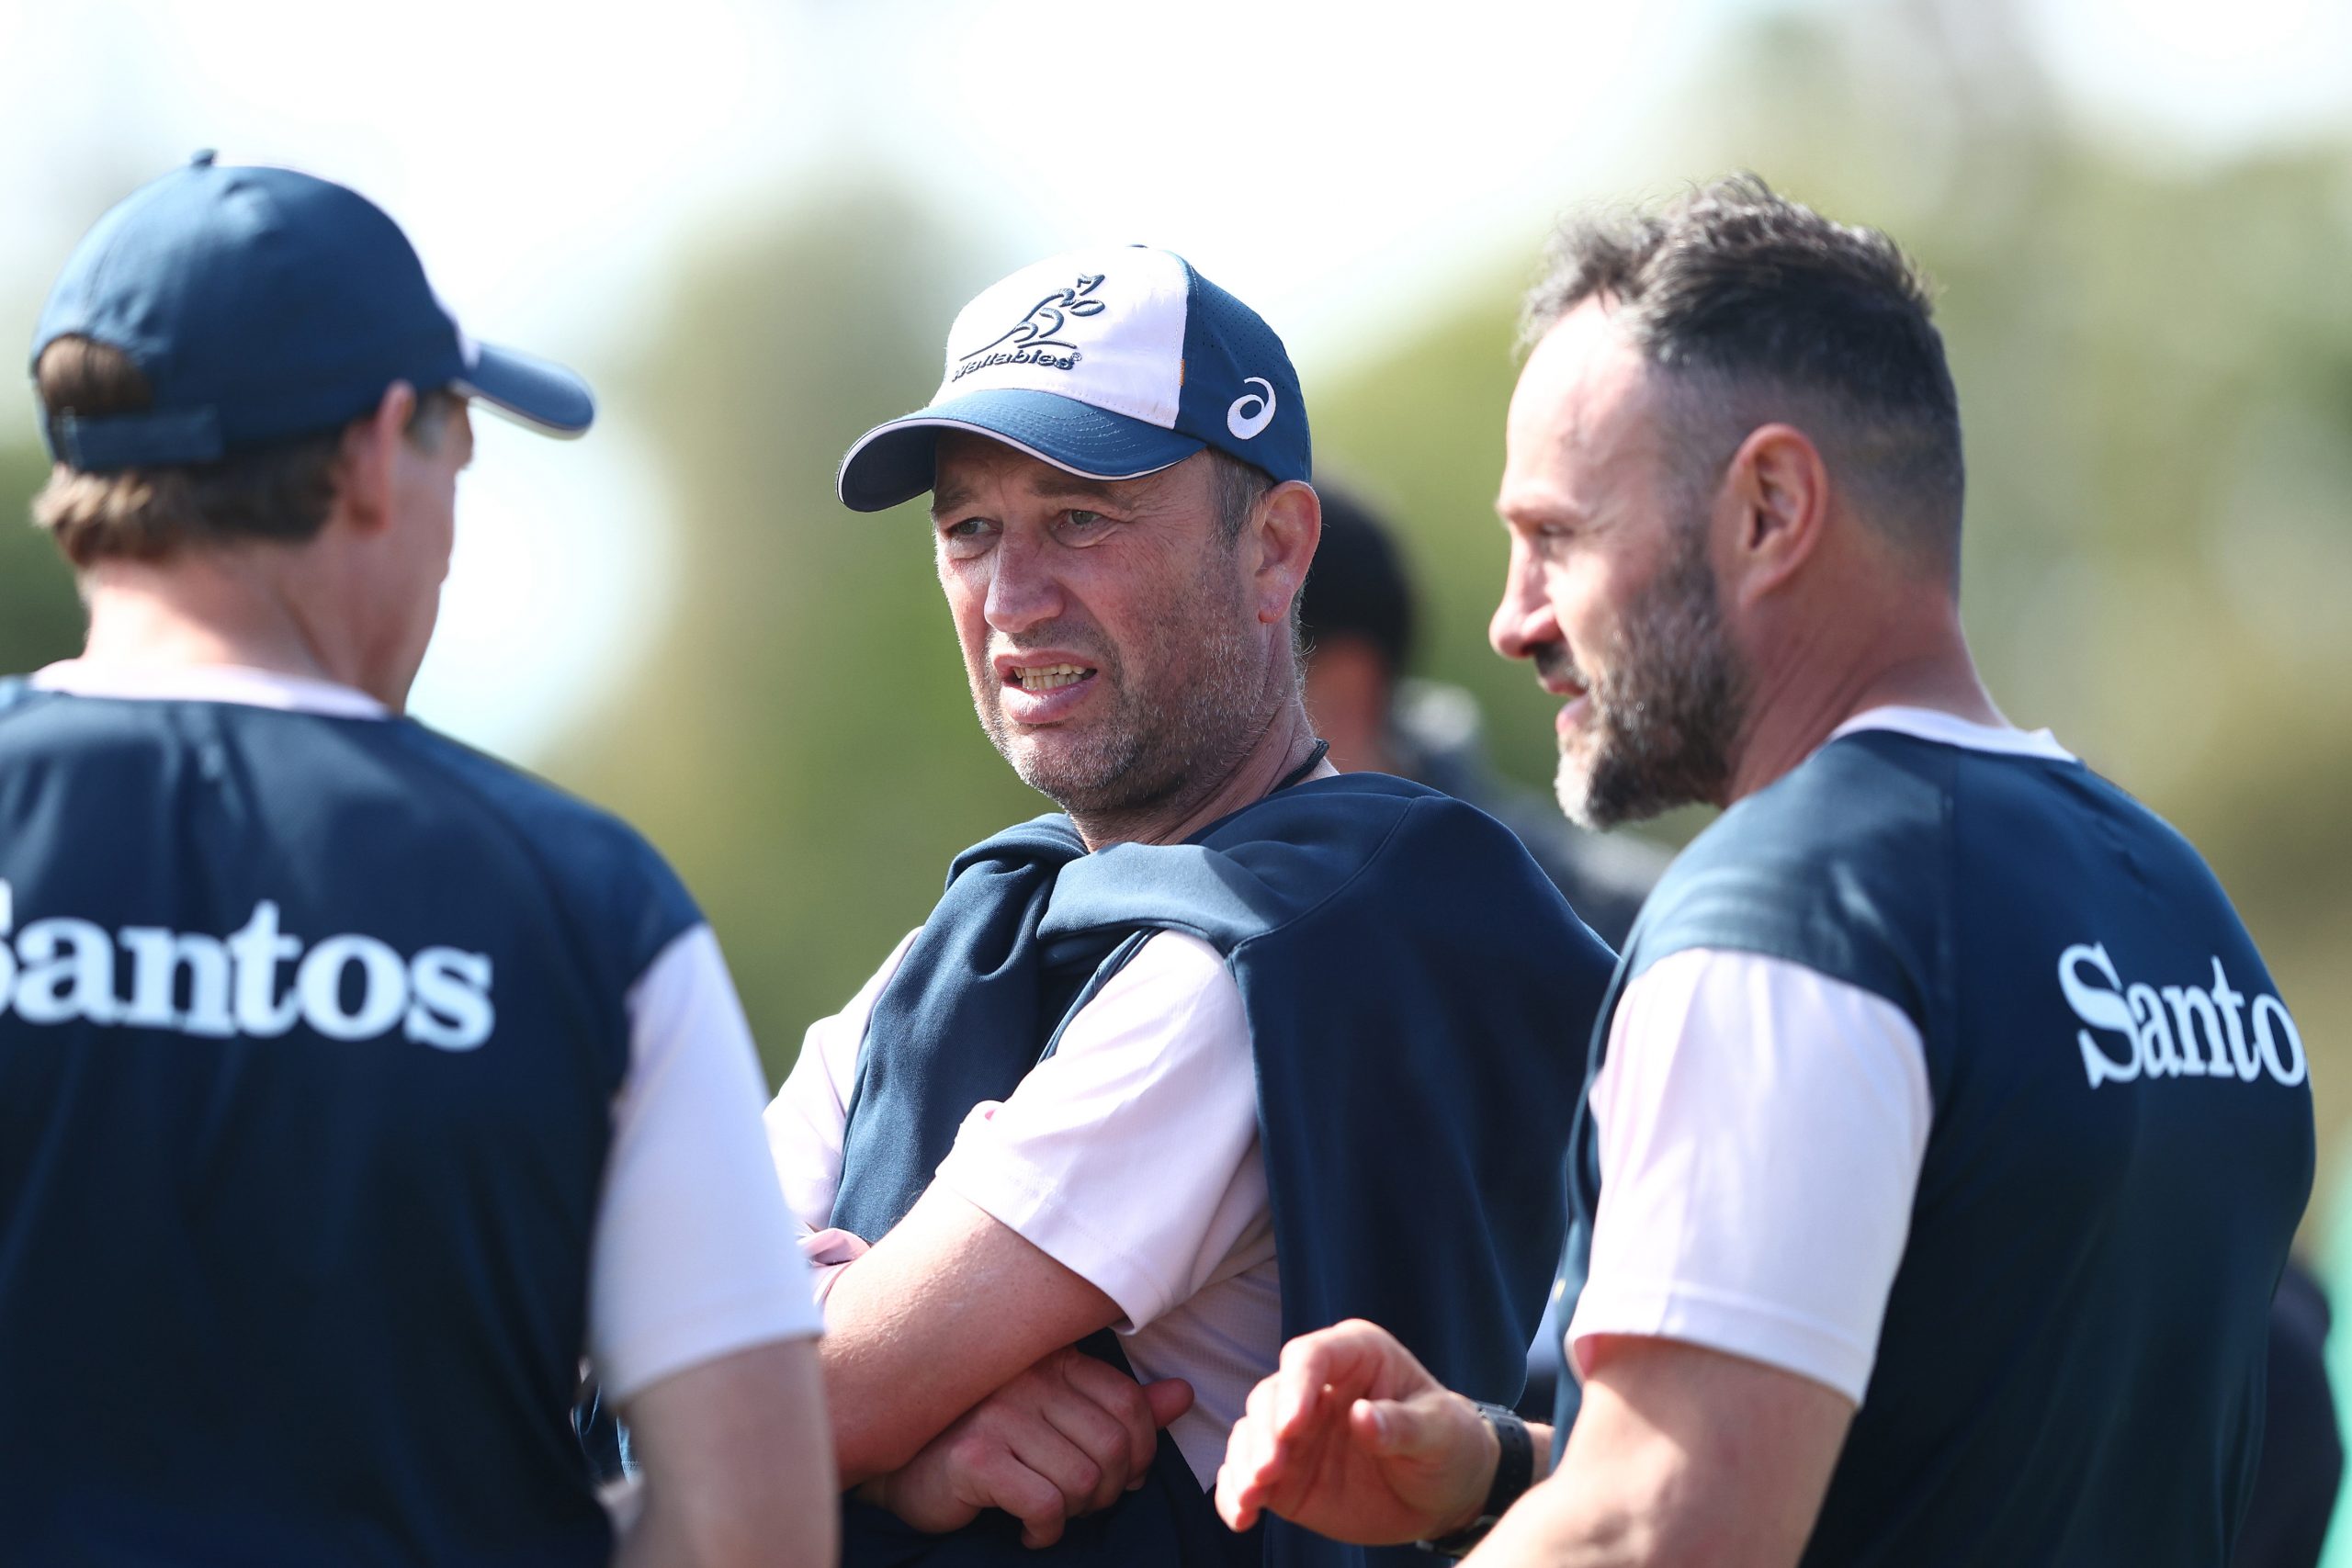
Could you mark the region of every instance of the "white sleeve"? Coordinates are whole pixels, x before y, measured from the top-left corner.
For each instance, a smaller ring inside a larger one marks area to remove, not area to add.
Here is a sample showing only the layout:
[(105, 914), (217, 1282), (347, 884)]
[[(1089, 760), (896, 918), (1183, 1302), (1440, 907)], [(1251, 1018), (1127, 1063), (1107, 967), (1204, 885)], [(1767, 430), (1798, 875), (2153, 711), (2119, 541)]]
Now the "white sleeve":
[(1702, 949), (1669, 955), (1627, 986), (1612, 1021), (1607, 1055), (1591, 1092), (1601, 1185), (1588, 1280), (1566, 1336), (1581, 1371), (1592, 1338), (1619, 1334), (1687, 1341), (1779, 1367), (1829, 1386), (1860, 1404), (1870, 1377), (1889, 1292), (1903, 1254), (1933, 1111), (1919, 1034), (1904, 1011), (1880, 997), (1793, 963), (1750, 953)]
[(854, 1090), (859, 1050), (879, 993), (893, 976), (921, 928), (903, 938), (883, 964), (841, 1011), (817, 1021), (806, 1030), (799, 1055), (763, 1118), (775, 1178), (801, 1235), (829, 1227), (842, 1164), (848, 1102)]
[(1111, 1296), (1133, 1330), (1146, 1325), (1208, 1284), (1237, 1247), (1267, 1222), (1267, 1184), (1259, 1151), (1254, 1063), (1240, 994), (1216, 949), (1191, 935), (1165, 931), (1152, 938), (1069, 1023), (1055, 1055), (1034, 1066), (1006, 1100), (983, 1102), (968, 1114), (934, 1180), (978, 1207)]
[(762, 1144), (758, 1115), (763, 1084), (748, 1027), (712, 931), (698, 924), (671, 942), (628, 993), (631, 1064), (613, 1110), (614, 1130), (595, 1230), (589, 1299), (590, 1356), (605, 1391), (618, 1402), (675, 1372), (767, 1340), (816, 1335), (821, 1328), (808, 1273)]

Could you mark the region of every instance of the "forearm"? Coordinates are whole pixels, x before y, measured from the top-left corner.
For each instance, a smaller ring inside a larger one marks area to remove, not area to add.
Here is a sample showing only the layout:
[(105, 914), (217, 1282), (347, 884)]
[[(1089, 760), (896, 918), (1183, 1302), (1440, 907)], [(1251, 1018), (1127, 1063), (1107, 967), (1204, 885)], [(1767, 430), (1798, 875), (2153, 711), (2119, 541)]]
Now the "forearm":
[(1570, 1435), (1559, 1471), (1513, 1506), (1467, 1562), (1475, 1568), (1628, 1568), (1703, 1562), (1711, 1568), (1792, 1568), (1802, 1554), (1854, 1407), (1834, 1391), (1773, 1368), (1688, 1345), (1629, 1339), (1606, 1343), (1587, 1382), (1583, 1413)]
[(750, 1568), (771, 1564), (777, 1568), (829, 1568), (836, 1560), (838, 1510), (830, 1497), (813, 1498), (792, 1509), (770, 1529), (754, 1537), (744, 1533), (718, 1533), (694, 1528), (683, 1511), (663, 1508), (656, 1497), (639, 1498), (626, 1525), (617, 1530), (612, 1568)]
[(1120, 1312), (1108, 1297), (983, 1213), (934, 1190), (876, 1247), (839, 1270), (826, 1305), (827, 1334), (819, 1348), (837, 1461), (844, 1487), (899, 1470), (959, 1417), (1042, 1359), (1115, 1320)]
[(1699, 1556), (1682, 1556), (1666, 1549), (1664, 1537), (1639, 1517), (1644, 1510), (1616, 1499), (1595, 1495), (1591, 1486), (1578, 1486), (1571, 1476), (1545, 1479), (1510, 1509), (1465, 1563), (1467, 1568), (1649, 1568), (1657, 1564), (1713, 1560)]
[(857, 1290), (857, 1263), (838, 1268), (827, 1303), (828, 1332), (819, 1349), (839, 1481), (844, 1489), (855, 1488), (903, 1468), (928, 1443), (992, 1389), (974, 1385), (970, 1377), (927, 1377), (920, 1362), (938, 1353), (926, 1340), (922, 1325)]
[(639, 1392), (626, 1407), (641, 1471), (634, 1483), (605, 1493), (616, 1537), (615, 1562), (624, 1568), (824, 1568), (832, 1563), (838, 1514), (813, 1341), (799, 1338), (760, 1346), (690, 1368)]

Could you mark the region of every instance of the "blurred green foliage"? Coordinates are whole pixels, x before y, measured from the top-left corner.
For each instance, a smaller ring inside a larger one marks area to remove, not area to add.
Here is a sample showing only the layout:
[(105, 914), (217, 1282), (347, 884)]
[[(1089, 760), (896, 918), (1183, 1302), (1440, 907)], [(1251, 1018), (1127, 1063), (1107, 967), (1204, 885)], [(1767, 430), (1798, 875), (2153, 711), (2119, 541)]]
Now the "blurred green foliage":
[(49, 462), (37, 445), (0, 442), (0, 672), (24, 671), (77, 652), (82, 643), (83, 619), (68, 570), (51, 541), (28, 524), (28, 503), (47, 479)]
[[(2255, 931), (2312, 1048), (2324, 1135), (2346, 1121), (2352, 987), (2352, 835), (2341, 781), (2352, 767), (2352, 620), (2336, 604), (2352, 570), (2352, 295), (2341, 279), (2352, 233), (2352, 147), (2324, 144), (2222, 163), (2169, 164), (2071, 122), (1994, 7), (1922, 4), (1758, 22), (1674, 107), (1649, 161), (1610, 194), (1668, 195), (1687, 180), (1744, 165), (1833, 214), (1895, 233), (1942, 283), (1941, 317), (1962, 389), (1972, 467), (1964, 602), (1994, 694), (2018, 723), (2042, 725), (2174, 820), (2204, 850)], [(935, 583), (921, 506), (861, 518), (831, 499), (832, 468), (855, 434), (930, 393), (944, 327), (962, 299), (1026, 257), (938, 223), (872, 178), (848, 180), (752, 229), (710, 235), (683, 267), (637, 367), (611, 400), (654, 436), (683, 535), (680, 602), (637, 669), (550, 763), (556, 777), (637, 819), (679, 864), (728, 946), (773, 1077), (786, 1069), (807, 1021), (840, 1005), (929, 907), (955, 851), (1045, 804), (1014, 781), (978, 733)], [(1551, 772), (1549, 703), (1483, 641), (1503, 549), (1492, 514), (1518, 293), (1536, 265), (1529, 243), (1436, 299), (1399, 303), (1365, 355), (1338, 367), (1302, 363), (1322, 459), (1394, 510), (1424, 584), (1425, 671), (1479, 694), (1504, 769), (1539, 785)], [(74, 650), (81, 617), (49, 542), (21, 525), (0, 529), (0, 669), (25, 669)], [(45, 470), (33, 447), (0, 445), (0, 502), (16, 517)]]
[(842, 1004), (936, 898), (952, 854), (1010, 820), (1050, 807), (1010, 775), (978, 729), (932, 567), (927, 512), (919, 504), (868, 517), (843, 512), (831, 489), (835, 464), (859, 432), (922, 402), (937, 381), (944, 322), (1004, 267), (868, 187), (845, 187), (712, 250), (683, 283), (633, 391), (662, 449), (674, 509), (688, 521), (679, 614), (637, 680), (554, 772), (646, 827), (698, 894), (727, 949), (773, 1076), (787, 1067), (807, 1021)]
[[(2352, 571), (2352, 293), (2339, 286), (2352, 203), (2352, 154), (2340, 146), (2170, 171), (2072, 126), (1993, 11), (1924, 6), (1861, 26), (1803, 17), (1762, 22), (1728, 49), (1633, 193), (1668, 195), (1687, 179), (1747, 165), (1835, 215), (1888, 228), (1939, 277), (1973, 459), (1966, 597), (1971, 628), (1996, 694), (2019, 723), (2054, 726), (2064, 741), (2170, 817), (2203, 847), (2255, 929), (2312, 1045), (2326, 1128), (2349, 1108), (2335, 1085), (2352, 1014), (2352, 840), (2338, 781), (2352, 758), (2352, 624), (2333, 604)], [(842, 1003), (927, 908), (956, 850), (1042, 804), (1011, 779), (974, 724), (916, 508), (868, 519), (842, 513), (829, 494), (832, 466), (860, 430), (926, 397), (954, 308), (1023, 255), (976, 256), (972, 235), (941, 233), (893, 197), (849, 188), (710, 249), (684, 276), (639, 389), (658, 414), (688, 553), (686, 602), (657, 654), (557, 772), (647, 825), (707, 901), (739, 971), (772, 1075), (786, 1069), (807, 1021)], [(1503, 552), (1493, 513), (1517, 296), (1535, 265), (1530, 249), (1385, 321), (1412, 325), (1340, 371), (1302, 364), (1323, 459), (1393, 505), (1425, 586), (1427, 672), (1468, 686), (1487, 703), (1498, 761), (1533, 784), (1550, 773), (1549, 705), (1483, 641)]]

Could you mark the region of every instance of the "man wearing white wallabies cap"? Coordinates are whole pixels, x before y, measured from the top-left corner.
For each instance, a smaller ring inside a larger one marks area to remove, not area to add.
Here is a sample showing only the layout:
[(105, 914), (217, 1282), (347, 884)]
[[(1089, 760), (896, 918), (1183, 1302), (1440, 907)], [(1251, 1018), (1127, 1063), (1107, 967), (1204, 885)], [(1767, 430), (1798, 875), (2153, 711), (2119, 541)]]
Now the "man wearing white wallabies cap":
[(1017, 773), (1062, 810), (1009, 829), (956, 858), (944, 897), (842, 1011), (816, 1024), (767, 1118), (773, 1154), (828, 1293), (823, 1362), (844, 1482), (848, 1563), (1013, 1562), (1042, 1542), (1065, 1562), (1340, 1563), (1379, 1558), (1286, 1527), (1229, 1535), (1204, 1495), (1243, 1396), (1288, 1336), (1351, 1315), (1378, 1316), (1493, 1402), (1515, 1397), (1562, 1217), (1561, 1132), (1582, 1082), (1575, 1031), (1596, 1011), (1610, 957), (1498, 823), (1420, 785), (1329, 768), (1302, 707), (1293, 613), (1320, 529), (1304, 400), (1283, 345), (1258, 315), (1166, 251), (1108, 247), (1045, 260), (987, 289), (956, 318), (935, 400), (861, 437), (841, 468), (843, 502), (872, 513), (931, 491), (933, 553), (983, 729)]

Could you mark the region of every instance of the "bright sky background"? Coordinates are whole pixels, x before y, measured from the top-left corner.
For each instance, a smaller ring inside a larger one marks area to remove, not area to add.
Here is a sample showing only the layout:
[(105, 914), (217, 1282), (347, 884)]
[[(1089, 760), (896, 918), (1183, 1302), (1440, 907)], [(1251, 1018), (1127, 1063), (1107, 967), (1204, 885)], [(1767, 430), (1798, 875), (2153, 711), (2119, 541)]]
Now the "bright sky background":
[[(1393, 305), (1533, 244), (1561, 205), (1614, 190), (1711, 47), (1761, 0), (1451, 0), (1446, 6), (1200, 0), (1180, 6), (1012, 0), (664, 0), (659, 6), (562, 6), (528, 0), (409, 0), (390, 8), (289, 0), (0, 0), (1, 342), (28, 337), (42, 290), (76, 236), (108, 201), (206, 145), (232, 161), (286, 162), (354, 184), (392, 211), (414, 239), (441, 293), (473, 333), (570, 361), (609, 388), (643, 338), (666, 271), (700, 243), (822, 184), (889, 174), (973, 227), (978, 252), (1020, 256), (1090, 241), (1146, 240), (1177, 248), (1275, 321), (1305, 365), (1345, 363), (1411, 324)], [(644, 586), (662, 583), (671, 519), (626, 397), (607, 398), (605, 420), (576, 446), (541, 441), (489, 420), (461, 500), (461, 546), (418, 711), (470, 739), (526, 761), (544, 749), (657, 627)], [(2157, 158), (2198, 159), (2352, 122), (2352, 0), (2015, 0), (2028, 36), (2084, 117)], [(0, 415), (29, 429), (29, 400), (11, 382)]]

